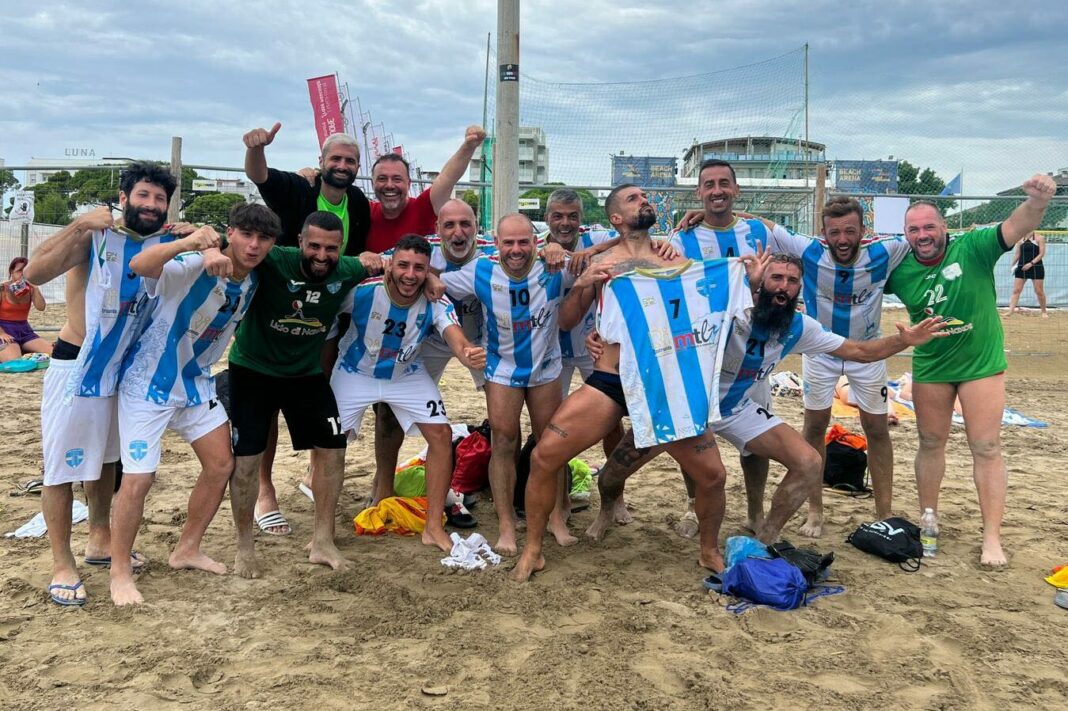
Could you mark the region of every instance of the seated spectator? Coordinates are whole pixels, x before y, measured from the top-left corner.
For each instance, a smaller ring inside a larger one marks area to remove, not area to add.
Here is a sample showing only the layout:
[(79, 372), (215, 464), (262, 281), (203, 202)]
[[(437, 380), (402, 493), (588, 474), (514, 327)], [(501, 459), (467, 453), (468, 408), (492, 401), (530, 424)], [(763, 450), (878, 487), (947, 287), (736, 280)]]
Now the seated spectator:
[(25, 353), (43, 353), (51, 356), (52, 344), (39, 336), (28, 324), (28, 316), (31, 305), (40, 311), (45, 311), (46, 303), (41, 290), (26, 281), (23, 276), (23, 271), (28, 261), (25, 257), (16, 257), (10, 263), (8, 280), (3, 282), (0, 291), (0, 362), (5, 362), (20, 358)]

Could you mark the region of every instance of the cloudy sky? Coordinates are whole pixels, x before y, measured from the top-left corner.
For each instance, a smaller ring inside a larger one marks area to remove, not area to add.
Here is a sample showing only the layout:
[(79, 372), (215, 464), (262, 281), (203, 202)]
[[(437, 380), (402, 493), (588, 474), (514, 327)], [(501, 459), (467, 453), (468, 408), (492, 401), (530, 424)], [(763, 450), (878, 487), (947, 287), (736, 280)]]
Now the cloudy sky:
[[(424, 169), (437, 169), (458, 145), (466, 125), (481, 122), (486, 34), (496, 30), (496, 2), (481, 0), (285, 2), (229, 3), (186, 0), (181, 3), (52, 2), (22, 3), (0, 0), (0, 157), (13, 166), (32, 158), (62, 158), (68, 149), (93, 149), (96, 156), (168, 157), (170, 136), (184, 136), (184, 161), (194, 164), (241, 166), (245, 130), (279, 121), (284, 125), (268, 155), (271, 165), (293, 169), (315, 160), (316, 144), (305, 78), (334, 72)], [(1064, 71), (1068, 2), (1048, 0), (1024, 3), (948, 0), (938, 2), (747, 0), (668, 2), (524, 0), (521, 12), (521, 71), (545, 82), (620, 82), (618, 91), (599, 95), (596, 114), (613, 117), (613, 132), (622, 137), (652, 132), (660, 98), (645, 82), (759, 63), (810, 45), (810, 138), (826, 144), (829, 159), (877, 159), (891, 155), (933, 168), (947, 181), (963, 167), (966, 193), (990, 193), (1018, 183), (1032, 173), (1068, 168), (1068, 71)], [(688, 138), (713, 138), (723, 127), (710, 117), (723, 113), (700, 96), (679, 130)], [(790, 90), (773, 118), (780, 121), (798, 92), (796, 62), (749, 76), (753, 83), (788, 80)], [(580, 100), (553, 105), (579, 133), (586, 124)], [(558, 148), (550, 157), (550, 179), (567, 179), (551, 171), (567, 164)], [(581, 160), (607, 160), (601, 151)], [(752, 119), (766, 109), (751, 105)]]

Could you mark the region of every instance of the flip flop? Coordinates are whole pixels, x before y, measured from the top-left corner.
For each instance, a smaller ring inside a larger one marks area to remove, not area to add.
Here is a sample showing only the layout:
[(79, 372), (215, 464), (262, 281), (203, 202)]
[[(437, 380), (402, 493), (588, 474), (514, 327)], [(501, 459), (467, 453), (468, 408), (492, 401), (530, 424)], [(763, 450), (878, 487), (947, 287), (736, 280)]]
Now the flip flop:
[[(104, 556), (100, 557), (86, 557), (83, 559), (85, 564), (106, 569), (110, 569), (112, 562), (112, 556)], [(131, 552), (131, 567), (133, 572), (138, 572), (144, 569), (147, 565), (147, 558), (136, 551)]]
[(302, 482), (298, 483), (298, 488), (300, 491), (302, 493), (314, 503), (314, 495), (312, 489), (308, 486)]
[[(278, 509), (264, 514), (255, 518), (255, 522), (261, 531), (269, 535), (282, 536), (292, 534), (292, 527)], [(283, 528), (287, 529), (283, 532), (268, 530), (272, 528)]]
[(11, 492), (11, 496), (23, 496), (33, 494), (40, 494), (44, 485), (43, 479), (34, 479), (23, 483), (17, 483), (15, 491)]
[(73, 606), (80, 607), (85, 605), (87, 601), (86, 597), (67, 599), (56, 595), (53, 591), (58, 589), (71, 591), (76, 593), (79, 588), (84, 589), (84, 583), (80, 579), (75, 585), (51, 584), (47, 587), (52, 603), (62, 606)]

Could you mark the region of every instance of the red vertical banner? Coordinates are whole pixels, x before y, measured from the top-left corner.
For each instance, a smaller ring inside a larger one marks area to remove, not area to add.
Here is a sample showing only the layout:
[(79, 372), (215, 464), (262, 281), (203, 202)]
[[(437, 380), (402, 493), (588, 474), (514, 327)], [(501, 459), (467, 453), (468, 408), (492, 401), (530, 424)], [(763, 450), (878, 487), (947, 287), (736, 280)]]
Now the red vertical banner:
[(321, 148), (327, 137), (333, 134), (344, 131), (344, 124), (335, 75), (325, 75), (307, 80), (319, 144)]

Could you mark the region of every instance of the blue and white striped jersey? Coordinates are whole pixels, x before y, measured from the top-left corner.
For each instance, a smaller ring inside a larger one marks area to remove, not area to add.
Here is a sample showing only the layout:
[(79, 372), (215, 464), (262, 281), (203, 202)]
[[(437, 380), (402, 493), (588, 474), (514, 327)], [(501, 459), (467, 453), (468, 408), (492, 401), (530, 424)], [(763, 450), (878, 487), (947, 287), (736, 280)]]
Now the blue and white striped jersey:
[(803, 354), (827, 353), (837, 349), (846, 341), (844, 337), (832, 333), (811, 317), (798, 312), (784, 333), (773, 336), (763, 329), (753, 326), (749, 313), (735, 319), (728, 335), (720, 382), (720, 413), (724, 417), (737, 413), (751, 398), (761, 405), (766, 405), (767, 395), (753, 396), (762, 390), (768, 377), (780, 361), (792, 352)]
[[(573, 365), (578, 361), (588, 357), (585, 341), (586, 337), (594, 330), (595, 325), (597, 306), (594, 302), (579, 324), (570, 330), (560, 330), (560, 350), (564, 365)], [(580, 233), (576, 247), (577, 251), (589, 249), (596, 245), (618, 237), (618, 233), (613, 230), (588, 230)], [(564, 288), (564, 298), (570, 292), (570, 288)]]
[(159, 243), (172, 241), (176, 237), (169, 233), (157, 233), (144, 238), (128, 230), (106, 229), (92, 233), (90, 261), (85, 294), (85, 336), (77, 361), (77, 367), (72, 369), (67, 388), (69, 394), (85, 397), (108, 397), (115, 394), (122, 375), (122, 365), (129, 349), (141, 333), (145, 320), (154, 307), (154, 302), (146, 293), (142, 278), (129, 269), (129, 261), (144, 249)]
[(758, 219), (745, 219), (735, 218), (731, 225), (723, 228), (715, 228), (704, 223), (672, 235), (671, 244), (687, 259), (702, 260), (737, 257), (754, 254), (758, 243), (767, 248), (769, 231), (764, 223)]
[(607, 343), (620, 343), (620, 375), (637, 447), (647, 447), (701, 435), (710, 424), (719, 420), (720, 371), (729, 323), (753, 303), (742, 263), (737, 260), (713, 260), (656, 270), (637, 270), (614, 277), (602, 289), (596, 328)]
[(434, 328), (441, 334), (448, 326), (458, 326), (453, 305), (446, 300), (430, 301), (422, 294), (409, 306), (399, 306), (391, 300), (384, 278), (363, 281), (349, 293), (340, 311), (352, 314), (352, 325), (341, 340), (336, 368), (374, 378), (393, 380), (424, 370), (419, 355), (422, 345)]
[(452, 299), (465, 299), (474, 296), (481, 304), (485, 319), (484, 345), (487, 359), (484, 375), (488, 381), (512, 387), (525, 387), (545, 384), (556, 379), (561, 372), (558, 326), (558, 311), (565, 290), (573, 284), (574, 278), (564, 270), (554, 273), (547, 272), (543, 262), (535, 259), (526, 274), (520, 277), (511, 277), (495, 258), (482, 257), (469, 263), (460, 270), (442, 273), (441, 278)]
[(204, 270), (202, 255), (196, 251), (179, 254), (165, 265), (158, 279), (144, 279), (146, 291), (156, 304), (147, 320), (144, 330), (130, 350), (123, 364), (124, 372), (120, 387), (124, 394), (161, 405), (183, 407), (197, 406), (215, 398), (215, 383), (210, 367), (223, 355), (238, 324), (244, 316), (255, 293), (259, 278), (255, 270), (239, 281), (211, 275)]
[(802, 296), (807, 313), (836, 334), (856, 340), (869, 340), (880, 336), (881, 309), (885, 284), (891, 271), (906, 257), (910, 250), (905, 238), (895, 237), (862, 243), (854, 262), (847, 266), (835, 262), (825, 241), (804, 235), (794, 234), (781, 227), (776, 227), (769, 243), (772, 250), (796, 255), (802, 259), (804, 267)]

